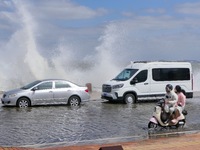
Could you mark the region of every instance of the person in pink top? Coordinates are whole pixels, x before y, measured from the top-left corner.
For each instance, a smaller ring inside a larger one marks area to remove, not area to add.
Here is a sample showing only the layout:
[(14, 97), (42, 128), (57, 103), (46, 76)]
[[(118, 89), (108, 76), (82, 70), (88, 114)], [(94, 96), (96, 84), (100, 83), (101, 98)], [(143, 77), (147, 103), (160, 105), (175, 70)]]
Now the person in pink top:
[(185, 107), (186, 101), (186, 97), (183, 92), (180, 86), (178, 85), (176, 86), (175, 86), (174, 90), (177, 95), (178, 95), (178, 99), (175, 105), (175, 113), (174, 111), (175, 114), (173, 118), (175, 118), (171, 121), (173, 122), (176, 122), (178, 117), (180, 116)]

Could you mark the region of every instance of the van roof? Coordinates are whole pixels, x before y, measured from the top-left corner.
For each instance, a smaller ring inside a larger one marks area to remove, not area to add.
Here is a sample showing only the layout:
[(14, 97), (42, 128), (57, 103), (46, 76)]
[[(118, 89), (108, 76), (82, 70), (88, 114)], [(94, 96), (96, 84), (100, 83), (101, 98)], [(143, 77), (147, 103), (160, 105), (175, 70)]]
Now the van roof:
[(131, 61), (131, 63), (189, 63), (191, 62), (185, 61), (167, 61), (161, 60), (159, 61)]
[(187, 67), (189, 66), (191, 69), (191, 63), (186, 61), (131, 61), (131, 62), (128, 66), (128, 67), (133, 68), (139, 68), (143, 67), (147, 65), (178, 65), (182, 66), (187, 65), (184, 67), (188, 66)]

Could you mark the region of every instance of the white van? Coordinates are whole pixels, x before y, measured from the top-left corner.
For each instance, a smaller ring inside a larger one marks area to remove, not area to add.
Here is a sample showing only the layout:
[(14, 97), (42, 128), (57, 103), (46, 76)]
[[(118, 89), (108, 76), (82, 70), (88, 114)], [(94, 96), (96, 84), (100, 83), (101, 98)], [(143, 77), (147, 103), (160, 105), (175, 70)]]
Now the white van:
[(138, 100), (149, 100), (162, 99), (165, 94), (165, 86), (170, 83), (174, 87), (179, 84), (186, 93), (187, 98), (193, 98), (193, 81), (192, 68), (190, 62), (177, 62), (157, 61), (151, 62), (141, 61), (137, 61), (132, 63), (126, 67), (122, 72), (113, 79), (109, 81), (102, 85), (102, 91), (101, 95), (103, 99), (106, 99), (111, 101), (122, 100), (126, 103), (134, 103)]

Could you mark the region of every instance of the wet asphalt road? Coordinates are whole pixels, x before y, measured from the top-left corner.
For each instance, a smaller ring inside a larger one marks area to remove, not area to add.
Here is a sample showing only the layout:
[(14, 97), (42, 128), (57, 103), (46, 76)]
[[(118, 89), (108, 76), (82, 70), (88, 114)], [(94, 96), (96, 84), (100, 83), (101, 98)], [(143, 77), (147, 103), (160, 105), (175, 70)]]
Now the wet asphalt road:
[[(3, 107), (0, 103), (0, 146), (37, 146), (41, 147), (45, 145), (57, 144), (60, 145), (71, 145), (79, 143), (94, 143), (120, 141), (148, 138), (148, 133), (147, 125), (152, 114), (156, 102), (140, 102), (136, 104), (130, 105), (119, 103), (109, 103), (100, 99), (96, 98), (83, 104), (79, 107), (61, 106), (41, 106), (24, 109), (13, 107)], [(187, 131), (200, 130), (200, 119), (199, 115), (200, 111), (200, 97), (198, 94), (192, 99), (187, 99), (186, 109), (188, 110), (187, 121), (185, 128), (180, 130)], [(159, 133), (172, 132), (176, 132), (176, 129), (165, 131), (159, 131)]]

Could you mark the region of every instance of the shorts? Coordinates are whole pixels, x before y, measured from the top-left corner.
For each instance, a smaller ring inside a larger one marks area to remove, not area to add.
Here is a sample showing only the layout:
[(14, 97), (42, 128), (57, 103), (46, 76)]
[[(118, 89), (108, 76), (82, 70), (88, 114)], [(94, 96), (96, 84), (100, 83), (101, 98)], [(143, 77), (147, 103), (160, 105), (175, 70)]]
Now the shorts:
[(175, 107), (173, 106), (170, 107), (169, 105), (165, 105), (164, 109), (166, 113), (170, 113), (171, 114), (175, 111)]
[(183, 107), (179, 106), (177, 106), (176, 108), (181, 114), (183, 110)]

